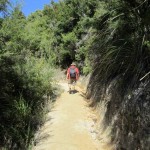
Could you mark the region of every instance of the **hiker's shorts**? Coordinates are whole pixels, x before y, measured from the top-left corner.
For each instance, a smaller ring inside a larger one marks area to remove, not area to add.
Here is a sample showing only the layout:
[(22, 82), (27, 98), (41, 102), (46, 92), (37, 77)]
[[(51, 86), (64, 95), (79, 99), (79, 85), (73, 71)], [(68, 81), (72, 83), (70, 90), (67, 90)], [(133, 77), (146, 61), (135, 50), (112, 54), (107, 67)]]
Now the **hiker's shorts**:
[(75, 78), (71, 78), (68, 80), (68, 84), (75, 84), (76, 83), (76, 79)]

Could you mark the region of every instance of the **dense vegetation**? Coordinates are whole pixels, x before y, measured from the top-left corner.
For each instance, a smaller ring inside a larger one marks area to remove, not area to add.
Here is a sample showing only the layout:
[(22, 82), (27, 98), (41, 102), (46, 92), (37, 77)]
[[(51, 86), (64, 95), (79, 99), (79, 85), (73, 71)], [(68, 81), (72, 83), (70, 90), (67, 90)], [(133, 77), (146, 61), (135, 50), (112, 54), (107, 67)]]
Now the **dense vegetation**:
[[(110, 1), (101, 1), (100, 7), (99, 20), (95, 20), (96, 24), (99, 23), (99, 26), (95, 26), (96, 32), (92, 37), (91, 35), (92, 40), (89, 52), (95, 55), (91, 54), (91, 57), (94, 63), (92, 68), (94, 68), (89, 82), (87, 96), (93, 100), (93, 105), (100, 103), (104, 111), (103, 114), (105, 114), (103, 121), (104, 126), (103, 131), (104, 133), (110, 126), (111, 130), (110, 133), (111, 139), (111, 143), (115, 143), (116, 149), (119, 150), (123, 149), (126, 150), (136, 150), (138, 149), (143, 150), (147, 150), (150, 148), (149, 143), (149, 127), (150, 115), (149, 117), (150, 110), (149, 108), (150, 104), (150, 100), (149, 96), (150, 92), (149, 76), (150, 62), (150, 20), (149, 16), (150, 10), (150, 0), (136, 0), (132, 1), (126, 0), (112, 0)], [(103, 13), (100, 12), (104, 9)]]
[(53, 95), (55, 90), (52, 83), (52, 67), (60, 67), (64, 69), (73, 61), (77, 62), (81, 72), (86, 75), (92, 73), (88, 90), (88, 96), (93, 98), (96, 103), (100, 101), (99, 90), (104, 86), (114, 79), (119, 77), (119, 87), (122, 96), (132, 89), (136, 88), (140, 83), (148, 80), (147, 75), (141, 82), (140, 80), (143, 76), (149, 72), (150, 52), (150, 19), (149, 15), (150, 11), (150, 0), (65, 0), (55, 4), (52, 0), (50, 5), (46, 5), (43, 10), (38, 10), (27, 17), (25, 17), (18, 5), (10, 13), (7, 6), (10, 5), (9, 0), (0, 0), (0, 74), (1, 78), (0, 83), (0, 114), (0, 147), (4, 147), (8, 149), (27, 149), (29, 146), (36, 130), (41, 122), (42, 110), (45, 102), (44, 95)]
[(35, 132), (42, 123), (43, 121), (44, 107), (47, 102), (47, 96), (54, 97), (56, 89), (53, 80), (53, 70), (48, 58), (45, 56), (44, 46), (47, 46), (46, 44), (43, 46), (39, 41), (44, 42), (40, 40), (42, 38), (44, 41), (47, 37), (43, 35), (44, 39), (41, 34), (44, 34), (44, 27), (41, 27), (42, 23), (38, 21), (33, 18), (29, 18), (29, 22), (25, 17), (18, 7), (14, 8), (12, 13), (5, 12), (6, 6), (7, 1), (3, 1), (0, 6), (2, 15), (5, 15), (0, 18), (0, 78), (0, 113), (1, 111), (0, 120), (0, 149), (4, 148), (9, 149), (22, 149), (28, 149), (34, 136)]

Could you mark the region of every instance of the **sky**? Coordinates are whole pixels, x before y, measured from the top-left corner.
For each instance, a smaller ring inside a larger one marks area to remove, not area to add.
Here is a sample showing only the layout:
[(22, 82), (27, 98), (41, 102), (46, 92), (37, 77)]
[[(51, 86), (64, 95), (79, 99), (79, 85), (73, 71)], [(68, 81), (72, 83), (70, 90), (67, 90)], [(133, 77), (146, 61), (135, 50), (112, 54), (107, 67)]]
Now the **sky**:
[[(18, 3), (21, 3), (23, 14), (24, 12), (25, 16), (27, 16), (31, 13), (36, 11), (37, 10), (42, 10), (44, 7), (44, 5), (49, 4), (50, 4), (51, 0), (10, 0), (12, 1), (14, 5)], [(54, 2), (58, 2), (60, 0), (53, 0)]]

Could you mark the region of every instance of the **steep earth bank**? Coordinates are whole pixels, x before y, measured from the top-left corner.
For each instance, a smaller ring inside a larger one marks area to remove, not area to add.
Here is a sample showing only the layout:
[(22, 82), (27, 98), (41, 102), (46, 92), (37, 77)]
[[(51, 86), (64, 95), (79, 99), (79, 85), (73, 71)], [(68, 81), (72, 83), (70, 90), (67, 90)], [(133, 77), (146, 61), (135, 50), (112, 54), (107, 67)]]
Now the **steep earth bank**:
[(117, 77), (118, 78), (114, 79), (107, 84), (103, 84), (99, 82), (98, 81), (98, 77), (91, 76), (87, 92), (87, 98), (91, 100), (91, 106), (96, 106), (99, 113), (99, 133), (101, 136), (104, 135), (109, 142), (116, 145), (114, 150), (149, 150), (150, 148), (150, 93), (150, 83), (147, 81), (142, 82), (134, 88), (126, 89), (123, 90), (120, 85), (121, 81), (121, 78)]

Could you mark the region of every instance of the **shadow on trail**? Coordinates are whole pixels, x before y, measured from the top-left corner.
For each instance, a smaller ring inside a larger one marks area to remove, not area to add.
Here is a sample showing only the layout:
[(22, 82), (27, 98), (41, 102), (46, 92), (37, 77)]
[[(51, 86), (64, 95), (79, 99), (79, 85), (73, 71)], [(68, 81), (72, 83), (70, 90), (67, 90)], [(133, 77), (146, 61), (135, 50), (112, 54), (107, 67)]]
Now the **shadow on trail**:
[(67, 92), (69, 92), (69, 94), (75, 94), (79, 92), (78, 90), (72, 90)]
[(84, 92), (81, 92), (80, 96), (82, 96), (85, 100), (87, 98)]
[(46, 133), (45, 132), (37, 138), (34, 142), (34, 146), (35, 146), (40, 143), (41, 143), (46, 140), (49, 139), (49, 138), (55, 136), (51, 134), (52, 131)]

